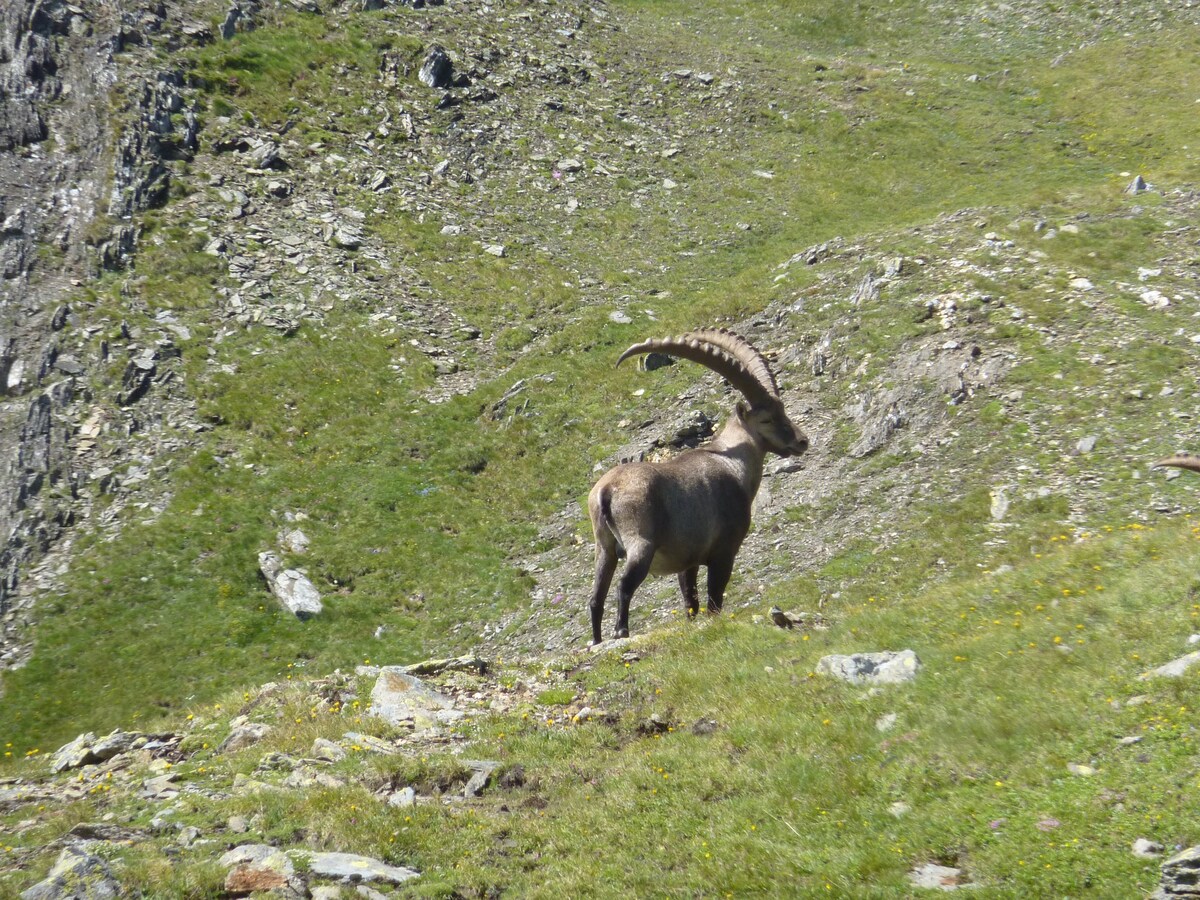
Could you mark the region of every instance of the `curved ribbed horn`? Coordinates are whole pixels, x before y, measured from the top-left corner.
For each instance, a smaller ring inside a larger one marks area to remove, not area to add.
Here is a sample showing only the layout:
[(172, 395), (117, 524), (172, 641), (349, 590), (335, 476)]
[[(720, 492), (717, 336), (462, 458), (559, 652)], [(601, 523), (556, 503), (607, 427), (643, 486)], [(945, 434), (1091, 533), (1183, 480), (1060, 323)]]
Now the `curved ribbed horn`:
[(709, 329), (687, 333), (676, 338), (652, 339), (636, 344), (627, 349), (616, 362), (618, 366), (630, 356), (657, 351), (697, 362), (715, 371), (727, 380), (753, 403), (759, 403), (778, 398), (778, 391), (773, 375), (764, 357), (748, 342), (732, 332), (721, 329)]
[(1179, 454), (1159, 461), (1153, 464), (1151, 468), (1168, 466), (1200, 472), (1200, 456), (1194, 456), (1190, 454)]

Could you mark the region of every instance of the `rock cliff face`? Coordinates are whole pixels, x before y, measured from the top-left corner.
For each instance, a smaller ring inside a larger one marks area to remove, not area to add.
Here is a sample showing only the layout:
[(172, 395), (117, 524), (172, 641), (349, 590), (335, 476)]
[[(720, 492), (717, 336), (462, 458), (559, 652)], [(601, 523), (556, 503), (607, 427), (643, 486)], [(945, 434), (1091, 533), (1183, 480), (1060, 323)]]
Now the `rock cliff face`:
[[(0, 9), (0, 456), (0, 606), (4, 628), (0, 640), (0, 660), (5, 666), (20, 661), (18, 592), (25, 572), (59, 541), (76, 516), (75, 503), (82, 474), (76, 436), (83, 406), (90, 398), (89, 375), (105, 360), (109, 349), (102, 341), (96, 353), (86, 351), (91, 335), (78, 329), (67, 298), (72, 289), (97, 271), (124, 266), (137, 240), (132, 214), (165, 201), (170, 180), (165, 160), (186, 155), (195, 145), (195, 118), (179, 98), (177, 73), (122, 74), (123, 59), (161, 30), (167, 11), (160, 3), (124, 9), (103, 0), (79, 5), (53, 0), (11, 0)], [(113, 96), (121, 81), (125, 99)], [(117, 116), (126, 124), (117, 134)]]

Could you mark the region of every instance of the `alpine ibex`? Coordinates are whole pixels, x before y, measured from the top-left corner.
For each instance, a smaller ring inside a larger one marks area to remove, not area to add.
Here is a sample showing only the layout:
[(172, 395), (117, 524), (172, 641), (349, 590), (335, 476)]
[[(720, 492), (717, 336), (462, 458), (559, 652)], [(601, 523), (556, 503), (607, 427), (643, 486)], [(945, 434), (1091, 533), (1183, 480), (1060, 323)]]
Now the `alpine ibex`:
[(629, 347), (616, 364), (632, 356), (654, 351), (695, 361), (719, 373), (744, 395), (721, 433), (711, 443), (664, 462), (621, 464), (604, 475), (593, 488), (587, 501), (595, 538), (596, 570), (590, 605), (593, 644), (600, 643), (604, 604), (619, 559), (627, 559), (617, 592), (618, 614), (614, 637), (627, 637), (631, 596), (649, 574), (677, 574), (687, 615), (698, 614), (697, 576), (700, 565), (707, 566), (708, 613), (719, 614), (735, 557), (750, 527), (752, 504), (760, 485), (766, 451), (787, 457), (805, 453), (809, 440), (787, 417), (774, 377), (765, 358), (742, 337), (722, 329), (693, 331), (677, 338), (646, 341)]

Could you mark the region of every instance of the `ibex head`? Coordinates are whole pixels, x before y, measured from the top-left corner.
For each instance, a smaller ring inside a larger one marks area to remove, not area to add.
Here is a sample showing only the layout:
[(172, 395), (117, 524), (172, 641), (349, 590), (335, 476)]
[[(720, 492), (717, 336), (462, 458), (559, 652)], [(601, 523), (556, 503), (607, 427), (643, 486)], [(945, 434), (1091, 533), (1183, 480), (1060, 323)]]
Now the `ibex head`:
[(700, 363), (721, 375), (744, 395), (746, 402), (739, 402), (734, 413), (745, 428), (760, 439), (767, 450), (783, 457), (800, 455), (809, 448), (808, 438), (789, 418), (784, 408), (773, 373), (763, 355), (739, 335), (724, 329), (707, 329), (688, 333), (676, 338), (648, 340), (630, 347), (618, 359), (617, 365), (632, 356), (655, 351)]

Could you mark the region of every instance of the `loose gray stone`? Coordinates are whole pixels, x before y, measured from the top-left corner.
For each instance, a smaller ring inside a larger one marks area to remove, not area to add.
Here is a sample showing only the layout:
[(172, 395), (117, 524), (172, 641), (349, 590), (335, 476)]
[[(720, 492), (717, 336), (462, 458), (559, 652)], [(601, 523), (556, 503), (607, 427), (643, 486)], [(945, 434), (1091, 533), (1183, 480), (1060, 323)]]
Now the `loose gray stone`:
[(235, 834), (245, 834), (249, 829), (249, 825), (246, 819), (240, 816), (232, 816), (227, 820), (226, 825), (227, 830)]
[(404, 674), (423, 676), (437, 674), (447, 671), (472, 671), (482, 675), (488, 671), (488, 663), (474, 654), (454, 658), (440, 659), (431, 659), (401, 667)]
[(271, 730), (270, 726), (262, 723), (253, 723), (247, 722), (235, 726), (228, 737), (216, 750), (220, 753), (233, 753), (251, 746), (264, 738)]
[(121, 896), (120, 886), (115, 880), (106, 862), (99, 857), (91, 855), (79, 846), (69, 846), (63, 849), (46, 879), (21, 893), (21, 900), (107, 900)]
[(831, 655), (823, 657), (818, 663), (817, 671), (855, 684), (901, 683), (913, 680), (921, 665), (919, 658), (910, 650), (843, 655)]
[(488, 760), (464, 760), (463, 762), (472, 769), (473, 773), (464, 788), (463, 794), (465, 798), (472, 798), (481, 796), (496, 769), (500, 766), (499, 762)]
[(387, 802), (389, 806), (397, 808), (406, 808), (415, 806), (416, 798), (415, 789), (410, 786), (390, 794), (387, 798)]
[(97, 761), (92, 752), (91, 747), (96, 738), (94, 733), (89, 732), (79, 735), (76, 739), (61, 747), (54, 753), (51, 759), (51, 772), (58, 773), (69, 769), (76, 768)]
[(364, 240), (362, 233), (356, 226), (342, 223), (338, 225), (332, 230), (330, 240), (338, 247), (349, 250), (356, 250), (360, 248)]
[(179, 792), (175, 784), (178, 780), (178, 776), (174, 773), (168, 773), (144, 780), (140, 796), (146, 799), (161, 800), (170, 799), (177, 796)]
[(434, 44), (430, 48), (418, 72), (418, 79), (429, 88), (439, 89), (450, 86), (453, 80), (453, 60), (444, 48), (438, 44)]
[(345, 749), (337, 743), (324, 738), (316, 738), (311, 749), (311, 753), (314, 758), (325, 761), (336, 762), (345, 758), (347, 754)]
[(404, 672), (403, 667), (387, 666), (381, 668), (379, 677), (372, 690), (368, 714), (381, 718), (392, 724), (399, 724), (409, 719), (431, 719), (433, 711), (453, 708), (453, 699), (428, 687), (417, 678)]
[(145, 746), (150, 740), (146, 735), (138, 732), (124, 732), (118, 729), (106, 736), (95, 741), (91, 748), (93, 756), (100, 761), (106, 761), (116, 756)]
[(400, 884), (419, 876), (418, 871), (404, 867), (392, 866), (372, 858), (346, 853), (310, 853), (303, 851), (294, 851), (295, 855), (302, 855), (307, 857), (309, 871), (313, 876), (337, 880), (344, 883), (377, 882)]
[(228, 851), (219, 858), (219, 865), (226, 868), (247, 863), (261, 863), (278, 855), (283, 858), (281, 862), (286, 862), (287, 868), (291, 868), (291, 862), (278, 848), (265, 844), (245, 844), (236, 847)]
[(1164, 848), (1162, 844), (1143, 838), (1139, 838), (1133, 842), (1131, 850), (1134, 855), (1141, 858), (1155, 858), (1162, 855)]
[(287, 167), (282, 158), (279, 145), (273, 141), (260, 141), (246, 153), (246, 159), (251, 168), (262, 169)]
[(321, 613), (323, 609), (319, 593), (315, 587), (303, 574), (296, 570), (283, 568), (283, 564), (278, 555), (270, 550), (259, 554), (260, 569), (265, 578), (272, 593), (284, 608), (301, 619), (306, 619)]
[(1137, 194), (1147, 191), (1149, 186), (1140, 173), (1133, 179), (1125, 189), (1125, 193), (1130, 194)]
[(1010, 501), (1006, 494), (1006, 489), (1002, 487), (992, 492), (991, 496), (990, 515), (993, 521), (998, 522), (1004, 521), (1010, 505)]
[(281, 536), (281, 544), (285, 550), (297, 554), (303, 554), (307, 552), (309, 546), (310, 540), (304, 532), (298, 528), (284, 532)]
[(220, 865), (232, 868), (226, 877), (225, 889), (229, 894), (240, 895), (269, 892), (271, 896), (299, 899), (308, 895), (302, 880), (296, 875), (294, 864), (287, 854), (277, 848), (261, 844), (250, 844), (237, 847), (220, 857)]
[(1083, 437), (1078, 441), (1076, 449), (1079, 454), (1088, 454), (1095, 448), (1097, 441), (1097, 437), (1093, 435)]

